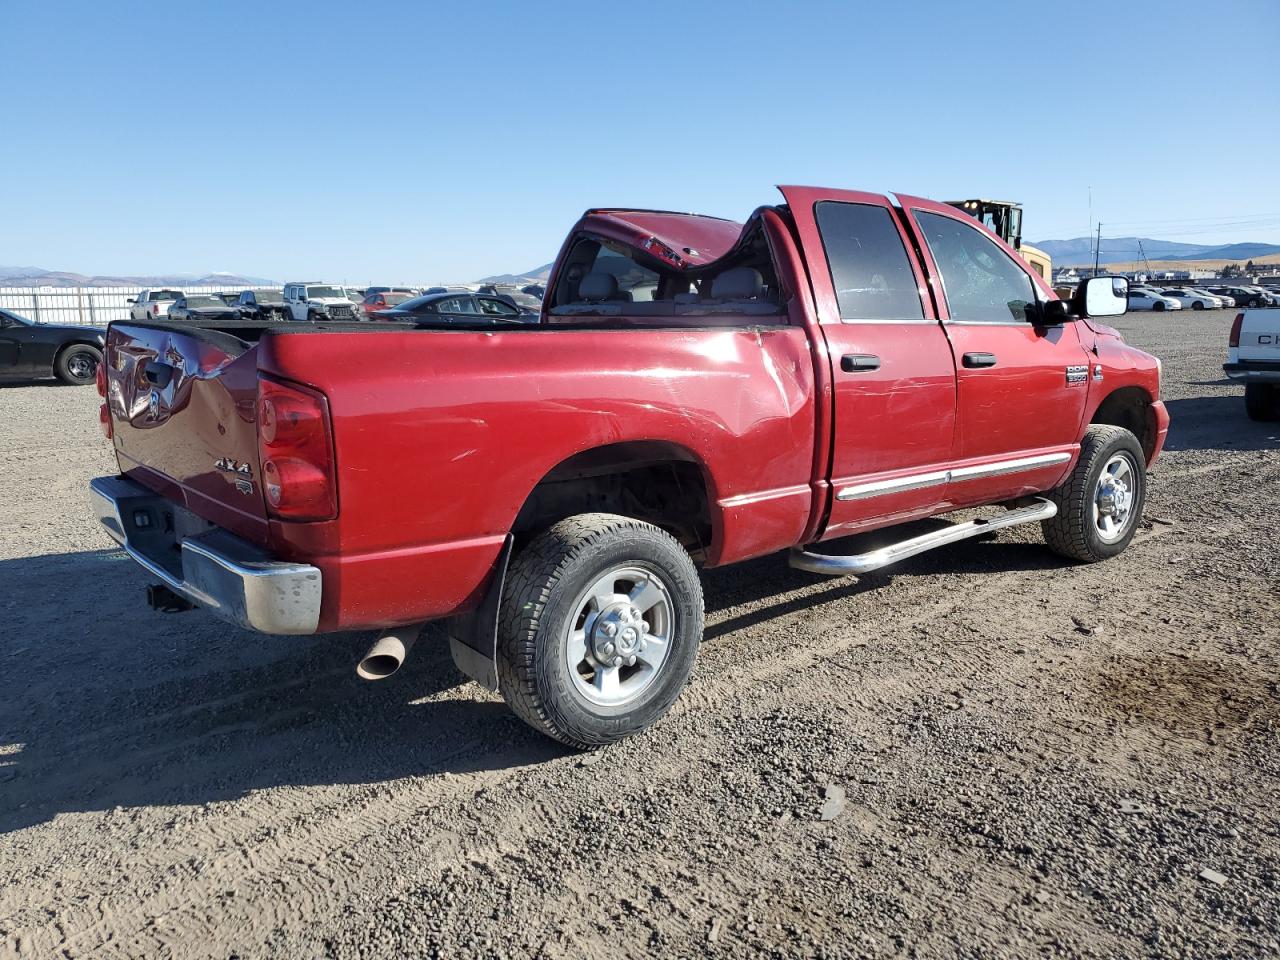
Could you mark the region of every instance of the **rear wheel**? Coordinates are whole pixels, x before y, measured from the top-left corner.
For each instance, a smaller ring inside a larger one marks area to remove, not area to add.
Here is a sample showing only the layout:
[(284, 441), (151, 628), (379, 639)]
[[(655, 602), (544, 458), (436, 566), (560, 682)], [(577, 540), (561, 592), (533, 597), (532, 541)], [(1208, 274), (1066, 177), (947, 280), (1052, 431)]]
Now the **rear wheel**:
[(1146, 485), (1145, 456), (1137, 438), (1125, 428), (1108, 425), (1091, 425), (1082, 440), (1079, 460), (1068, 479), (1048, 496), (1058, 507), (1057, 516), (1043, 523), (1044, 538), (1051, 550), (1063, 556), (1083, 562), (1094, 562), (1118, 555), (1132, 540), (1143, 512)]
[(64, 382), (73, 385), (83, 385), (94, 383), (98, 365), (102, 359), (101, 351), (94, 346), (83, 344), (73, 344), (62, 351), (57, 357), (54, 368), (55, 375)]
[(502, 693), (513, 711), (535, 729), (578, 749), (588, 749), (617, 741), (652, 726), (673, 704), (690, 676), (703, 629), (702, 589), (690, 556), (673, 537), (653, 525), (613, 514), (584, 514), (561, 521), (530, 542), (512, 562), (503, 599), (498, 636), (498, 669)]
[(1280, 419), (1280, 384), (1255, 383), (1245, 385), (1245, 402), (1247, 415), (1252, 421), (1270, 422)]

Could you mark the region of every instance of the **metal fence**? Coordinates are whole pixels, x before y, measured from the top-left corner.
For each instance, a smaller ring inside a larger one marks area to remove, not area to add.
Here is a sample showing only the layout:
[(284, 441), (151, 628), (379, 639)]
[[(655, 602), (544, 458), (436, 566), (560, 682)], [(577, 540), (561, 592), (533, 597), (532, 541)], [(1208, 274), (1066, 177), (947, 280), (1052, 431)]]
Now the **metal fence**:
[[(144, 287), (0, 287), (0, 309), (9, 310), (33, 320), (59, 324), (104, 325), (111, 321), (127, 319), (129, 315), (129, 299), (137, 296)], [(163, 288), (192, 294), (199, 293), (240, 292), (244, 286), (172, 286)]]

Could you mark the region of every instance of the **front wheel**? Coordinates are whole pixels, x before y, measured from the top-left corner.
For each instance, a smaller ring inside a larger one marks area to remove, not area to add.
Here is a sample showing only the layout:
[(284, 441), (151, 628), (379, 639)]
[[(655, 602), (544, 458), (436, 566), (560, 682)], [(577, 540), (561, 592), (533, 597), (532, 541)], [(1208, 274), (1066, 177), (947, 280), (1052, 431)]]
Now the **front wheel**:
[(1198, 301), (1193, 301), (1192, 306), (1192, 310), (1203, 310), (1205, 307), (1204, 302), (1196, 300)]
[(1156, 301), (1153, 305), (1152, 310), (1157, 312), (1161, 312), (1165, 310), (1165, 305), (1161, 302)]
[(1280, 420), (1280, 384), (1258, 383), (1245, 384), (1245, 398), (1246, 412), (1250, 420), (1262, 422), (1268, 422)]
[(1081, 444), (1080, 457), (1073, 471), (1062, 485), (1049, 493), (1049, 497), (1058, 507), (1058, 515), (1042, 524), (1045, 540), (1050, 549), (1063, 556), (1083, 562), (1095, 562), (1118, 555), (1133, 539), (1144, 508), (1146, 489), (1145, 455), (1137, 439), (1129, 430), (1113, 425), (1092, 425), (1088, 429)]
[(703, 597), (697, 573), (687, 552), (673, 537), (653, 525), (618, 515), (598, 513), (564, 519), (531, 541), (512, 562), (503, 598), (498, 633), (498, 669), (501, 691), (512, 710), (532, 727), (579, 750), (609, 744), (650, 727), (670, 709), (690, 677), (703, 629)]
[(97, 368), (102, 360), (102, 353), (95, 346), (79, 344), (65, 348), (57, 358), (54, 369), (56, 376), (65, 383), (72, 385), (85, 385), (95, 382)]

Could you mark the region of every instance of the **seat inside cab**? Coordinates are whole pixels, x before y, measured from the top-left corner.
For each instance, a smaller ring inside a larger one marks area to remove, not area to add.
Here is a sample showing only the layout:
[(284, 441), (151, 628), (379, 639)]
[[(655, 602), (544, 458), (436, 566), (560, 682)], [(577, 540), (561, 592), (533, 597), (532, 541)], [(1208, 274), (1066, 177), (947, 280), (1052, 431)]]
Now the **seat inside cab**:
[(549, 293), (548, 323), (580, 323), (590, 318), (618, 318), (619, 324), (638, 325), (648, 320), (663, 326), (749, 325), (787, 322), (786, 310), (780, 299), (777, 275), (765, 236), (755, 220), (744, 229), (743, 238), (725, 256), (709, 264), (677, 269), (623, 243), (585, 234), (575, 240), (559, 272), (555, 289)]

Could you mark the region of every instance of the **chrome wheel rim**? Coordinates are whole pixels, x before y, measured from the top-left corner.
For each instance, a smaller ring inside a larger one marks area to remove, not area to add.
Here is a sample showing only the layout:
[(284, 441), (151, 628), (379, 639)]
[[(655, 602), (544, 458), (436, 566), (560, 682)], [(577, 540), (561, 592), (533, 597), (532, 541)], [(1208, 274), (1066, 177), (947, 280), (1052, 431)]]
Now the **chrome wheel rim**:
[(1097, 534), (1105, 542), (1111, 543), (1121, 539), (1127, 532), (1134, 518), (1133, 508), (1136, 494), (1137, 474), (1136, 466), (1128, 455), (1121, 453), (1110, 458), (1102, 470), (1095, 488), (1092, 506), (1093, 520)]
[(657, 679), (669, 655), (675, 623), (674, 608), (669, 589), (653, 571), (633, 566), (619, 566), (606, 571), (576, 598), (564, 645), (566, 666), (576, 692), (592, 704), (611, 707), (624, 706), (641, 696)]
[(95, 372), (95, 365), (91, 357), (85, 353), (76, 353), (68, 358), (67, 367), (68, 371), (74, 379), (81, 380), (93, 379)]

